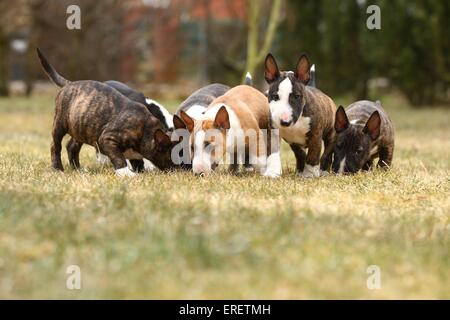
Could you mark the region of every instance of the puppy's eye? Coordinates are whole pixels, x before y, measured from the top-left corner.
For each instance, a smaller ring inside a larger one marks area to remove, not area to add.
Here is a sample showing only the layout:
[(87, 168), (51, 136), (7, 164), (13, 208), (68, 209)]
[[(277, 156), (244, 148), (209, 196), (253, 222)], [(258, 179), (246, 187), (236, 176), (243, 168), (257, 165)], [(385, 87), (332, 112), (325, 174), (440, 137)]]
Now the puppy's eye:
[(276, 101), (280, 99), (278, 94), (274, 93), (275, 94), (271, 94), (270, 97), (271, 100), (275, 100)]
[(301, 95), (299, 94), (294, 94), (294, 98), (297, 100), (299, 100), (301, 97)]
[(363, 148), (361, 147), (359, 147), (355, 152), (357, 155), (362, 153), (363, 152)]

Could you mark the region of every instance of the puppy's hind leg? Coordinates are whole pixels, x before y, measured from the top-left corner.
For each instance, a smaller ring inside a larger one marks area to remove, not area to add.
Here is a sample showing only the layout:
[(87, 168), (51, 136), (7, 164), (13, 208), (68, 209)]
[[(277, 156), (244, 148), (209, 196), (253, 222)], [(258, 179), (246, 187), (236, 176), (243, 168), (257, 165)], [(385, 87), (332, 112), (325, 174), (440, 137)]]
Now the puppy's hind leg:
[(78, 142), (72, 138), (67, 142), (66, 148), (68, 155), (69, 163), (73, 170), (74, 169), (79, 169), (81, 168), (79, 160), (79, 155), (81, 148), (83, 144)]
[(52, 138), (53, 140), (51, 146), (51, 153), (52, 167), (57, 170), (61, 171), (65, 171), (64, 170), (61, 159), (62, 140), (63, 138), (67, 132), (67, 130), (62, 126), (61, 122), (56, 116), (55, 119), (53, 126), (52, 133)]
[(320, 177), (321, 173), (320, 168), (320, 163), (322, 144), (322, 137), (317, 135), (313, 135), (310, 139), (309, 143), (308, 152), (306, 158), (306, 164), (302, 174), (303, 177), (306, 178)]
[(393, 156), (393, 146), (389, 146), (391, 147), (379, 147), (379, 159), (378, 166), (385, 169), (389, 169), (391, 167)]
[(300, 145), (296, 144), (290, 144), (290, 146), (292, 150), (294, 153), (296, 160), (296, 172), (297, 174), (301, 174), (303, 171), (305, 167), (306, 156), (306, 152), (304, 150)]

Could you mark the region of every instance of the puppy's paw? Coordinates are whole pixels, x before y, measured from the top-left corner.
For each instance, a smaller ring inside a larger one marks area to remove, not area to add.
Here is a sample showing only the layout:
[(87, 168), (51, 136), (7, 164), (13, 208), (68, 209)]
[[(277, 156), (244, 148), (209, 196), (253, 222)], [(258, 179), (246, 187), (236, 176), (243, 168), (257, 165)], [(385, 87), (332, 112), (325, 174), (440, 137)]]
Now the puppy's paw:
[(115, 170), (116, 175), (120, 177), (135, 177), (137, 174), (131, 170), (130, 169), (129, 167), (125, 167), (120, 169)]
[(245, 172), (248, 173), (253, 173), (255, 170), (256, 169), (252, 166), (245, 166), (244, 169)]
[(79, 167), (78, 169), (77, 167), (77, 171), (80, 173), (84, 174), (89, 173), (89, 170), (87, 168), (83, 167)]
[(144, 170), (147, 171), (154, 171), (156, 168), (154, 164), (150, 161), (146, 159), (143, 159), (144, 163)]
[(329, 176), (331, 174), (327, 171), (325, 171), (321, 170), (320, 172), (320, 176), (323, 177)]
[(302, 173), (300, 173), (300, 177), (301, 176), (304, 178), (314, 178), (322, 176), (321, 175), (320, 165), (314, 166), (312, 166), (307, 164), (304, 169)]
[(277, 179), (275, 178), (280, 178), (281, 176), (281, 172), (279, 171), (270, 170), (266, 170), (263, 175), (265, 177), (272, 178)]

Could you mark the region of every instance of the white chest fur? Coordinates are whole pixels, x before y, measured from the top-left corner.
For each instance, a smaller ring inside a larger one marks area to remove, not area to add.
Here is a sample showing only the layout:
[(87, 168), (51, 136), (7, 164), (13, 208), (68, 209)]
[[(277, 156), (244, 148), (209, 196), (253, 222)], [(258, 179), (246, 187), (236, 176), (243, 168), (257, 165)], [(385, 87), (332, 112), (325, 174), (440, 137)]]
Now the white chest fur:
[(283, 139), (290, 144), (295, 143), (305, 147), (307, 139), (306, 136), (310, 129), (310, 123), (311, 119), (308, 117), (300, 117), (294, 125), (290, 127), (279, 127), (280, 135)]

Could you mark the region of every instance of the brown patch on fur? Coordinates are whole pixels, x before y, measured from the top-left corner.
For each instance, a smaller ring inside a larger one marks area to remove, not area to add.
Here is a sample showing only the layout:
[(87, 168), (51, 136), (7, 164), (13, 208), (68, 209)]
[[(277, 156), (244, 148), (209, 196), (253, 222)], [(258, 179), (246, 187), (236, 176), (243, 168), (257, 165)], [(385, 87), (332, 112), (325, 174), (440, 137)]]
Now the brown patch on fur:
[[(245, 85), (241, 85), (231, 89), (227, 93), (213, 101), (208, 109), (217, 105), (223, 104), (229, 107), (233, 110), (240, 122), (241, 129), (245, 132), (250, 129), (255, 131), (257, 135), (257, 157), (264, 155), (269, 150), (260, 150), (260, 145), (266, 145), (263, 140), (263, 136), (260, 129), (270, 130), (270, 114), (267, 99), (261, 92), (251, 87)], [(245, 145), (248, 149), (249, 138), (246, 136)], [(268, 130), (268, 138), (270, 138), (270, 133)]]
[[(208, 110), (215, 108), (220, 105), (226, 106), (232, 110), (239, 121), (240, 127), (243, 131), (252, 130), (256, 133), (256, 140), (257, 144), (256, 153), (257, 157), (263, 156), (267, 154), (268, 148), (264, 140), (264, 136), (261, 129), (270, 130), (270, 119), (268, 102), (266, 97), (259, 91), (249, 86), (241, 85), (231, 89), (222, 96), (214, 100), (210, 105), (205, 113), (208, 114)], [(223, 153), (222, 156), (227, 152), (226, 148), (227, 142), (227, 130), (228, 126), (223, 124), (227, 122), (226, 118), (219, 110), (214, 119), (196, 120), (193, 132), (191, 135), (191, 143), (193, 146), (196, 133), (202, 130), (206, 131), (211, 130), (219, 130), (221, 134), (221, 141), (213, 141), (213, 137), (206, 137), (204, 142), (209, 143), (221, 144)], [(245, 142), (245, 146), (246, 150), (250, 150), (249, 146), (250, 140), (246, 135)], [(268, 131), (268, 137), (270, 140), (270, 131)], [(230, 116), (229, 121), (233, 121)]]

